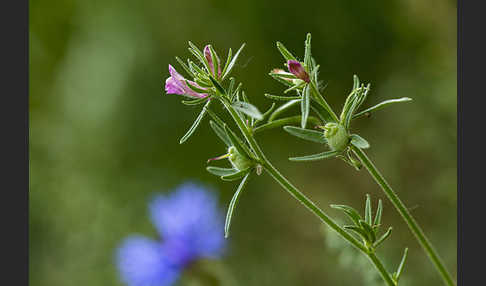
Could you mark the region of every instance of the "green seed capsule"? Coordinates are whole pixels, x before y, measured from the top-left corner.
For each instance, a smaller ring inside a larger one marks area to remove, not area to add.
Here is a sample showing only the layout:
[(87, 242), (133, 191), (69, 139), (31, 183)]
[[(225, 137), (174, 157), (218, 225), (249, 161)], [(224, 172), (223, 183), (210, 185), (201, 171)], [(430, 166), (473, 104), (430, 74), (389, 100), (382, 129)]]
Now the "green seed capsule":
[(232, 146), (228, 148), (229, 159), (235, 169), (239, 170), (243, 170), (248, 168), (254, 165), (254, 162), (242, 154), (238, 152), (238, 150), (233, 146)]
[(328, 142), (328, 144), (332, 150), (340, 151), (344, 150), (347, 146), (349, 142), (349, 137), (347, 132), (345, 128), (341, 125), (340, 124), (331, 122), (332, 123), (328, 123), (324, 126), (325, 132), (324, 130), (324, 135), (326, 138)]

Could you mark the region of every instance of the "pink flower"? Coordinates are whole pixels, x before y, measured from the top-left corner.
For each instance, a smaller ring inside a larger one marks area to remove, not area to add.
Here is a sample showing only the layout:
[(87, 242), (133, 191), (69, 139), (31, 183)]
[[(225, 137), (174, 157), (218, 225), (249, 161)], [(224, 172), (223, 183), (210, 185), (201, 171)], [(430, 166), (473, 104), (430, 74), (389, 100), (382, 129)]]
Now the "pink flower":
[(308, 83), (310, 82), (309, 76), (300, 62), (295, 60), (288, 60), (287, 64), (288, 66), (289, 71), (293, 74), (298, 78)]
[[(213, 59), (211, 53), (210, 49), (210, 45), (206, 45), (204, 49), (204, 54), (208, 62), (210, 68), (213, 75), (215, 74), (214, 69)], [(218, 67), (218, 73), (217, 77), (219, 78), (221, 75), (221, 68), (219, 58), (217, 59)], [(216, 57), (218, 56), (216, 55), (215, 55)]]
[[(191, 89), (187, 84), (185, 78), (181, 75), (169, 64), (169, 72), (171, 76), (167, 79), (165, 85), (165, 89), (168, 94), (172, 94), (185, 95), (190, 97), (203, 98), (209, 95), (204, 93), (199, 93)], [(190, 84), (200, 89), (205, 90), (205, 88), (200, 87), (197, 83), (187, 80)]]

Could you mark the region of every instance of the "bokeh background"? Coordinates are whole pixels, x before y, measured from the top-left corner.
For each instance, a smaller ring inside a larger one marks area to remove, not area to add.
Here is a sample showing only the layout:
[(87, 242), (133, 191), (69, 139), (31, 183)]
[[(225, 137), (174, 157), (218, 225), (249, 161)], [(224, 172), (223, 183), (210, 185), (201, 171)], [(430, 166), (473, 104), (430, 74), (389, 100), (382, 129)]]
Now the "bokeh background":
[[(230, 1), (220, 0), (190, 1), (30, 0), (30, 224), (30, 283), (37, 286), (104, 285), (121, 285), (114, 262), (114, 250), (123, 238), (134, 232), (156, 237), (156, 233), (148, 219), (147, 202), (153, 193), (169, 191), (188, 180), (202, 183), (217, 190), (223, 211), (237, 187), (237, 182), (223, 182), (205, 171), (207, 158), (224, 153), (223, 146), (215, 137), (205, 121), (188, 142), (179, 146), (179, 141), (199, 112), (199, 108), (182, 105), (178, 96), (166, 95), (163, 89), (169, 63), (177, 66), (174, 56), (189, 58), (188, 39), (200, 46), (211, 43), (222, 56), (230, 48), (237, 49), (244, 41), (247, 45), (233, 74), (243, 85), (250, 99), (264, 111), (271, 103), (263, 93), (279, 94), (284, 88), (266, 75), (273, 67), (283, 67), (283, 59), (274, 45), (277, 39), (302, 58), (306, 32), (312, 32), (313, 55), (321, 66), (320, 78), (328, 84), (325, 94), (331, 105), (338, 111), (352, 85), (352, 77), (356, 72), (363, 81), (373, 83), (367, 106), (389, 98), (412, 97), (414, 102), (392, 106), (354, 124), (354, 128), (372, 144), (369, 154), (421, 224), (455, 276), (456, 270), (456, 127), (456, 2), (447, 0), (327, 1)], [(251, 179), (235, 214), (228, 255), (219, 262), (239, 285), (381, 285), (369, 263), (320, 225), (319, 221), (266, 175)], [(274, 163), (293, 183), (335, 218), (344, 221), (343, 214), (328, 207), (332, 203), (344, 203), (363, 210), (365, 193), (371, 194), (373, 200), (384, 199), (384, 226), (394, 226), (393, 236), (378, 252), (391, 272), (398, 264), (404, 247), (411, 248), (401, 285), (441, 285), (441, 280), (405, 225), (365, 170), (358, 172), (336, 159), (305, 164), (290, 163), (286, 158), (290, 155), (317, 153), (323, 147), (290, 136), (281, 130), (273, 130), (258, 136), (263, 148)]]

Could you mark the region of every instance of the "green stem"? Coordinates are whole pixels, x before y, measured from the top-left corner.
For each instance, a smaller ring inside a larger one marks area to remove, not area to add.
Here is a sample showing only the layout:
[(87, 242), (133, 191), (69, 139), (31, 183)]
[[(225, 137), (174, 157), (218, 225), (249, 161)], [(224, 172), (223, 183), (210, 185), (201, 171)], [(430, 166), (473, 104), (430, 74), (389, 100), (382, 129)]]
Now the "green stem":
[[(266, 130), (279, 127), (285, 125), (295, 123), (300, 123), (301, 121), (301, 115), (296, 115), (298, 116), (294, 116), (276, 120), (263, 124), (253, 129), (253, 132), (256, 133)], [(307, 121), (318, 125), (323, 123), (317, 118), (312, 116), (309, 116)]]
[(422, 247), (429, 257), (440, 274), (446, 284), (447, 285), (454, 286), (455, 283), (443, 263), (436, 251), (425, 235), (421, 228), (410, 213), (407, 208), (392, 189), (378, 170), (364, 152), (360, 149), (353, 146), (351, 148), (361, 161), (375, 181), (382, 189), (408, 225), (410, 229), (417, 239)]
[(289, 193), (322, 221), (332, 229), (340, 236), (369, 257), (371, 261), (379, 271), (384, 281), (390, 286), (395, 286), (390, 276), (376, 256), (371, 252), (353, 236), (343, 229), (309, 199), (287, 180), (270, 162), (266, 157), (253, 136), (250, 129), (243, 121), (243, 120), (233, 108), (230, 103), (223, 99), (221, 101), (232, 117), (257, 157), (259, 158), (260, 162), (267, 172)]

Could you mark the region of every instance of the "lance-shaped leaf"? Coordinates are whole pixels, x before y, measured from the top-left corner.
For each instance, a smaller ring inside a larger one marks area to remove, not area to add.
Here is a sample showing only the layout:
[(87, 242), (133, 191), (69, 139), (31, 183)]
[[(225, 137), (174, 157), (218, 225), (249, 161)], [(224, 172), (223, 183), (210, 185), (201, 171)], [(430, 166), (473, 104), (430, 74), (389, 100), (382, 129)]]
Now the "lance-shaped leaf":
[(236, 53), (229, 64), (227, 65), (223, 71), (223, 74), (222, 79), (225, 79), (228, 74), (229, 76), (229, 74), (233, 68), (239, 56), (239, 55), (243, 49), (245, 47), (246, 43), (243, 43), (242, 45)]
[(356, 226), (350, 226), (346, 225), (342, 227), (345, 229), (351, 230), (353, 231), (363, 238), (365, 241), (369, 241), (369, 237), (367, 233), (361, 228)]
[(373, 247), (376, 248), (382, 243), (391, 235), (392, 231), (392, 227), (389, 227), (387, 231), (373, 244)]
[(301, 122), (301, 127), (304, 128), (306, 127), (308, 115), (309, 115), (310, 101), (310, 89), (309, 85), (306, 85), (304, 88), (302, 97), (301, 106), (301, 115), (302, 113)]
[(275, 103), (273, 102), (270, 108), (264, 113), (263, 113), (262, 117), (263, 117), (260, 121), (267, 117), (267, 116), (271, 114), (271, 113), (274, 109), (275, 107)]
[(311, 35), (312, 34), (308, 33), (306, 38), (305, 45), (305, 50), (304, 63), (307, 68), (307, 69), (312, 70), (311, 51)]
[(230, 81), (229, 86), (227, 90), (227, 93), (231, 98), (232, 96), (235, 83), (235, 79), (236, 78), (232, 77), (228, 80)]
[(365, 222), (370, 225), (371, 225), (371, 219), (372, 215), (371, 204), (370, 197), (367, 193), (366, 195), (365, 210)]
[(286, 60), (297, 60), (288, 50), (281, 42), (277, 42), (276, 44), (278, 49), (282, 55), (285, 59)]
[(191, 69), (178, 57), (177, 56), (175, 57), (178, 62), (190, 76), (194, 78), (195, 76), (195, 75)]
[(362, 149), (365, 149), (370, 147), (369, 143), (363, 138), (356, 134), (352, 134), (350, 135), (351, 141), (349, 142), (355, 146)]
[(229, 232), (231, 224), (231, 222), (234, 210), (236, 208), (239, 198), (240, 197), (242, 192), (246, 185), (248, 179), (250, 175), (250, 173), (248, 173), (243, 179), (240, 183), (230, 202), (226, 216), (225, 225), (225, 238), (229, 237)]
[(229, 48), (227, 59), (222, 73), (224, 74), (227, 69), (230, 62), (232, 58), (232, 50), (233, 49)]
[(397, 270), (394, 274), (394, 279), (397, 284), (398, 282), (400, 277), (403, 271), (403, 269), (405, 262), (407, 258), (408, 252), (408, 248), (405, 248), (404, 253), (403, 255), (400, 263)]
[(197, 48), (193, 43), (189, 41), (188, 43), (190, 47), (191, 48), (188, 48), (191, 53), (205, 66), (209, 73), (210, 71), (210, 67), (208, 62), (202, 51)]
[(315, 161), (324, 159), (332, 157), (334, 157), (342, 151), (326, 151), (326, 152), (310, 155), (298, 157), (292, 157), (288, 159), (291, 161)]
[(361, 216), (359, 215), (358, 211), (351, 207), (346, 205), (335, 205), (333, 204), (329, 206), (335, 209), (342, 210), (359, 228), (360, 224), (359, 221), (361, 220)]
[(273, 121), (276, 117), (301, 101), (301, 99), (295, 99), (297, 100), (292, 100), (287, 102), (279, 107), (273, 112), (268, 121)]
[(193, 85), (190, 81), (186, 80), (185, 81), (185, 82), (189, 88), (197, 93), (201, 93), (203, 94), (208, 93), (208, 90), (204, 89), (201, 88), (196, 86), (197, 85)]
[(238, 172), (239, 171), (233, 168), (223, 168), (211, 166), (208, 166), (206, 169), (208, 172), (214, 175), (219, 176), (225, 176), (234, 174)]
[(382, 211), (383, 208), (381, 198), (378, 203), (378, 205), (373, 225), (378, 228), (379, 227), (381, 223)]
[(363, 220), (360, 220), (360, 224), (362, 228), (367, 234), (369, 238), (368, 241), (370, 241), (372, 244), (375, 240), (376, 242), (376, 236), (372, 228), (368, 223)]
[(291, 100), (300, 99), (300, 96), (280, 96), (268, 94), (265, 94), (264, 96), (272, 100), (276, 100), (287, 101)]
[(231, 104), (237, 110), (249, 116), (258, 120), (264, 119), (263, 118), (263, 116), (259, 110), (253, 105), (247, 102), (239, 101), (237, 101)]
[(357, 113), (353, 116), (353, 119), (356, 118), (366, 115), (381, 109), (387, 106), (388, 105), (395, 103), (405, 102), (412, 101), (412, 99), (407, 97), (402, 97), (404, 98), (386, 100), (376, 105)]
[(195, 131), (202, 120), (207, 111), (208, 108), (211, 101), (208, 101), (204, 106), (202, 110), (190, 128), (187, 132), (180, 140), (180, 144), (184, 143)]
[(224, 128), (215, 122), (211, 120), (210, 123), (210, 125), (213, 130), (216, 134), (226, 145), (228, 147), (232, 146), (232, 143), (230, 139), (224, 129)]
[(232, 181), (237, 180), (243, 177), (249, 173), (251, 169), (252, 168), (246, 168), (246, 169), (235, 172), (235, 173), (222, 176), (221, 177), (222, 180), (228, 181)]
[(213, 84), (216, 88), (221, 94), (226, 95), (226, 91), (225, 90), (213, 76), (210, 76), (210, 79)]
[(324, 133), (319, 131), (306, 129), (294, 126), (284, 126), (283, 129), (290, 134), (294, 136), (298, 137), (302, 139), (319, 143), (324, 144), (327, 142), (326, 137), (325, 139)]
[(192, 106), (197, 105), (199, 105), (203, 103), (209, 99), (206, 97), (203, 98), (199, 98), (192, 100), (182, 100), (182, 103), (186, 105)]

